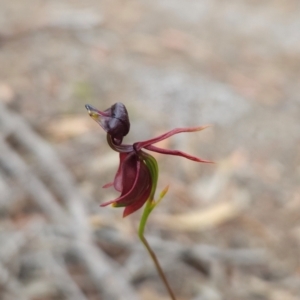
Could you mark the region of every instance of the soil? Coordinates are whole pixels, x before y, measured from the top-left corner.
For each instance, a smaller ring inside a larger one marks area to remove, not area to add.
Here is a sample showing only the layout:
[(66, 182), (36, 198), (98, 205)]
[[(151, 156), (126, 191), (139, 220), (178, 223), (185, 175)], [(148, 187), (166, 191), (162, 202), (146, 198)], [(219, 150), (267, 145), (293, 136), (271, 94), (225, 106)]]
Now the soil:
[[(101, 188), (113, 178), (118, 166), (118, 156), (107, 145), (104, 131), (87, 115), (84, 105), (88, 103), (103, 111), (116, 102), (123, 102), (129, 111), (131, 130), (125, 142), (129, 143), (150, 138), (177, 127), (212, 125), (200, 133), (183, 133), (161, 143), (161, 147), (177, 149), (215, 162), (215, 164), (200, 164), (177, 157), (155, 155), (160, 165), (159, 191), (170, 183), (169, 192), (150, 217), (147, 234), (162, 240), (158, 255), (165, 264), (166, 271), (178, 299), (211, 300), (300, 300), (300, 97), (300, 2), (293, 0), (280, 1), (160, 0), (147, 1), (85, 0), (38, 0), (22, 1), (0, 0), (0, 102), (9, 110), (21, 117), (40, 138), (49, 143), (76, 182), (76, 189), (90, 199), (84, 204), (98, 249), (106, 254), (118, 267), (126, 270), (135, 248), (140, 248), (136, 233), (140, 212), (122, 220), (122, 209), (100, 208), (99, 204), (119, 195), (111, 189)], [(7, 280), (18, 288), (12, 288), (0, 275), (0, 299), (20, 299), (11, 290), (21, 290), (25, 299), (74, 299), (48, 274), (45, 265), (35, 271), (31, 264), (26, 268), (27, 258), (45, 250), (65, 259), (64, 267), (85, 299), (108, 299), (99, 292), (89, 274), (76, 259), (67, 259), (69, 254), (62, 241), (62, 252), (32, 237), (7, 260), (8, 253), (0, 254), (0, 269), (8, 271)], [(56, 226), (40, 208), (25, 187), (0, 162), (0, 189), (6, 195), (0, 203), (1, 244), (8, 243), (11, 232), (21, 235), (36, 230), (37, 219)], [(145, 253), (141, 250), (142, 259), (137, 266), (151, 271), (136, 273), (125, 280), (141, 299), (169, 299)], [(29, 151), (9, 132), (3, 132), (5, 142), (18, 153), (32, 172), (53, 191), (49, 177), (34, 153)], [(185, 257), (176, 261), (169, 251), (179, 254), (182, 245), (192, 249), (202, 249), (198, 258)], [(102, 239), (111, 230), (118, 235), (118, 241)], [(56, 195), (58, 203), (63, 204), (62, 199)]]

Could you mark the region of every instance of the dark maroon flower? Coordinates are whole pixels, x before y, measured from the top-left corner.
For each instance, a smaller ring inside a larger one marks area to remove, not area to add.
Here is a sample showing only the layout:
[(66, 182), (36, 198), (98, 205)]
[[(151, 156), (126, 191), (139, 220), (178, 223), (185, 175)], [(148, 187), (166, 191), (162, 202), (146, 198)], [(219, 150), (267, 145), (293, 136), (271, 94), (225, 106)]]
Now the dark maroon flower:
[(152, 186), (152, 181), (150, 172), (147, 166), (143, 160), (135, 151), (127, 153), (120, 153), (120, 163), (119, 168), (115, 177), (114, 182), (108, 184), (103, 187), (108, 187), (113, 185), (115, 189), (121, 193), (120, 197), (116, 199), (101, 204), (101, 206), (106, 206), (112, 204), (116, 207), (125, 207), (123, 215), (124, 217), (132, 213), (142, 207), (147, 200), (149, 198)]
[(86, 105), (86, 109), (88, 110), (90, 116), (112, 137), (115, 144), (121, 144), (123, 137), (128, 134), (130, 128), (130, 124), (127, 111), (125, 106), (121, 103), (116, 103), (108, 109), (102, 112), (94, 108), (90, 105)]
[(154, 157), (142, 150), (144, 149), (160, 153), (184, 157), (197, 162), (210, 163), (210, 162), (177, 150), (163, 149), (152, 145), (178, 133), (185, 132), (191, 132), (200, 131), (206, 128), (207, 126), (174, 129), (166, 133), (155, 138), (135, 143), (132, 145), (122, 144), (123, 137), (128, 134), (130, 127), (129, 119), (127, 111), (125, 107), (122, 103), (116, 103), (110, 108), (102, 112), (89, 105), (86, 105), (89, 114), (107, 133), (107, 141), (111, 148), (119, 153), (120, 159), (119, 167), (113, 182), (105, 185), (104, 188), (112, 186), (122, 194), (118, 198), (101, 204), (102, 207), (111, 204), (116, 207), (125, 207), (123, 215), (124, 217), (134, 212), (143, 206), (148, 199), (153, 200), (156, 188), (158, 176), (158, 168), (157, 163)]

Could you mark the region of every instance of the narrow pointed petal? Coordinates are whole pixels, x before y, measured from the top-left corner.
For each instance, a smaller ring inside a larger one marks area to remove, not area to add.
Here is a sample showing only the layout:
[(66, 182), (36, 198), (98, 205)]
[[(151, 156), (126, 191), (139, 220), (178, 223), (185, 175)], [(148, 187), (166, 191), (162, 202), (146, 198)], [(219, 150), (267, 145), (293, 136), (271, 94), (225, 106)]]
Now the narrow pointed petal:
[(108, 183), (101, 187), (104, 188), (108, 188), (114, 185), (114, 182), (109, 182), (111, 183)]
[(139, 150), (153, 144), (168, 138), (176, 134), (184, 132), (194, 132), (203, 130), (208, 127), (210, 126), (208, 125), (204, 125), (206, 126), (195, 127), (181, 128), (177, 128), (170, 131), (155, 138), (147, 140), (140, 142), (134, 144), (134, 148), (137, 150)]
[(212, 161), (206, 160), (193, 156), (181, 151), (175, 150), (164, 149), (151, 145), (144, 147), (148, 150), (156, 152), (163, 154), (173, 155), (176, 156), (180, 156), (188, 159), (194, 161), (204, 163), (213, 163)]

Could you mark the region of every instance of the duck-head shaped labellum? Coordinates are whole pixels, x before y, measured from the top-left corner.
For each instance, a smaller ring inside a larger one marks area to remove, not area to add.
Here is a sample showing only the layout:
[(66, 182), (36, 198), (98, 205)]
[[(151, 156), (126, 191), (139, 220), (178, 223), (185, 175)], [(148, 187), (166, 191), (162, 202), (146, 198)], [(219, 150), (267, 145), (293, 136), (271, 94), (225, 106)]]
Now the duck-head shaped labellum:
[(128, 114), (125, 106), (121, 103), (116, 103), (103, 112), (98, 110), (90, 105), (85, 106), (88, 111), (89, 115), (112, 137), (113, 142), (117, 145), (121, 144), (124, 136), (128, 134), (130, 128), (130, 124)]

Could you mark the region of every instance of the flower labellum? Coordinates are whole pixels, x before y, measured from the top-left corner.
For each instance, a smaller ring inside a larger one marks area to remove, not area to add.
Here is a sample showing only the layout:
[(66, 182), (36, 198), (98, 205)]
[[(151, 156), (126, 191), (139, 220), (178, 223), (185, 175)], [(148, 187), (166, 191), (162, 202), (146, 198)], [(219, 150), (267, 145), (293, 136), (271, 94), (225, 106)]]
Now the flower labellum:
[(158, 177), (158, 167), (155, 158), (142, 150), (144, 149), (164, 154), (179, 156), (198, 162), (207, 163), (212, 163), (210, 161), (199, 158), (177, 150), (162, 149), (153, 145), (158, 142), (178, 133), (185, 132), (190, 132), (201, 131), (208, 126), (183, 128), (177, 128), (155, 138), (135, 143), (131, 145), (126, 144), (122, 144), (123, 138), (128, 134), (130, 127), (129, 117), (125, 106), (121, 103), (116, 103), (102, 112), (89, 105), (85, 106), (90, 116), (106, 131), (108, 144), (114, 150), (118, 152), (120, 161), (118, 169), (113, 182), (106, 184), (104, 188), (112, 186), (122, 194), (116, 199), (101, 204), (102, 207), (111, 204), (115, 207), (125, 207), (123, 215), (125, 217), (139, 209), (144, 205), (147, 200), (153, 200), (156, 188)]
[(116, 144), (121, 144), (123, 137), (128, 134), (130, 128), (130, 124), (127, 111), (125, 106), (121, 103), (116, 103), (108, 109), (103, 112), (96, 109), (90, 105), (85, 106), (88, 111), (89, 115), (111, 136)]

